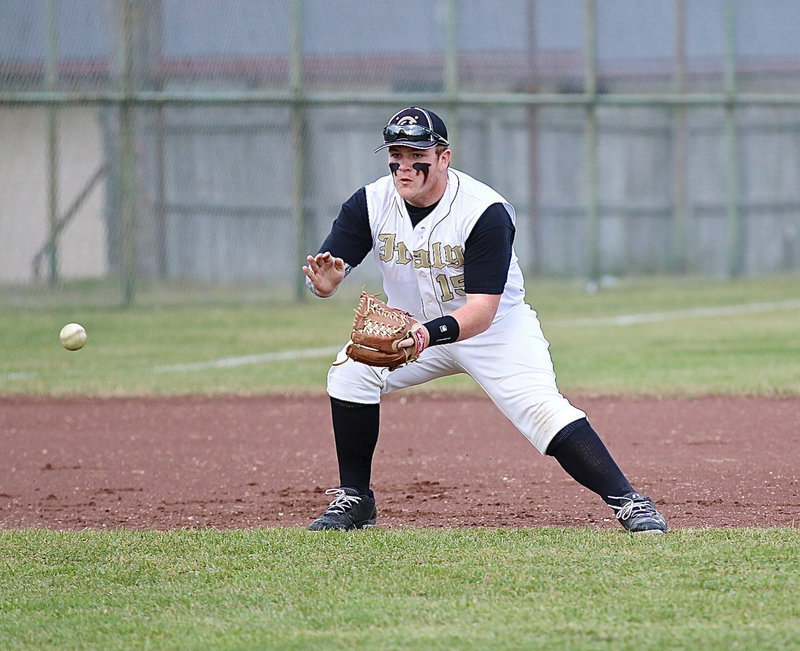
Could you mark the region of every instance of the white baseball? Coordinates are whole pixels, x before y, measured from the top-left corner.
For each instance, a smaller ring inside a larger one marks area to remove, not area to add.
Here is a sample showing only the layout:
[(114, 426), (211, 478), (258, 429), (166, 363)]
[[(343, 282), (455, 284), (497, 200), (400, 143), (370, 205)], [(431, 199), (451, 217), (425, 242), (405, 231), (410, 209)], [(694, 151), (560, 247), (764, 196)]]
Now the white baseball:
[(62, 328), (60, 334), (60, 340), (62, 345), (68, 350), (72, 351), (81, 349), (87, 341), (87, 333), (82, 325), (75, 323), (69, 323)]

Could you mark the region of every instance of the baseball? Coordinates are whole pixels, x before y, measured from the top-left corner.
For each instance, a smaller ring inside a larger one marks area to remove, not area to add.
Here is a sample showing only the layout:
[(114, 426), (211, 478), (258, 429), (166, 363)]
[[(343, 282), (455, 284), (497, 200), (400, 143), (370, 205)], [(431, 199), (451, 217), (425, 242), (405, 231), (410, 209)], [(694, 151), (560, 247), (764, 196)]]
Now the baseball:
[(82, 348), (87, 340), (87, 333), (82, 325), (75, 323), (69, 323), (62, 328), (60, 334), (60, 340), (62, 345), (68, 350), (74, 351)]

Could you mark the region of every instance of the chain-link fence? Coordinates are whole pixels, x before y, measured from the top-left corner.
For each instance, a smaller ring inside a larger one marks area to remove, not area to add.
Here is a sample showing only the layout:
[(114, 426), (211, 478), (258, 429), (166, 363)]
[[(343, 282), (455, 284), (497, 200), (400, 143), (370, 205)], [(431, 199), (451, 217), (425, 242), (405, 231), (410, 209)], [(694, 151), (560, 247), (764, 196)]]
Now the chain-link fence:
[(407, 104), (428, 105), (445, 118), (452, 139), (454, 166), (498, 188), (518, 209), (517, 251), (527, 273), (586, 278), (650, 273), (757, 274), (800, 271), (800, 4), (794, 0), (503, 0), (433, 0), (415, 5), (370, 0), (0, 0), (0, 304), (19, 305), (65, 300), (115, 304), (149, 300), (251, 300), (302, 295), (300, 267), (307, 253), (316, 252), (342, 202), (361, 186), (386, 172), (385, 155), (372, 155), (387, 117)]

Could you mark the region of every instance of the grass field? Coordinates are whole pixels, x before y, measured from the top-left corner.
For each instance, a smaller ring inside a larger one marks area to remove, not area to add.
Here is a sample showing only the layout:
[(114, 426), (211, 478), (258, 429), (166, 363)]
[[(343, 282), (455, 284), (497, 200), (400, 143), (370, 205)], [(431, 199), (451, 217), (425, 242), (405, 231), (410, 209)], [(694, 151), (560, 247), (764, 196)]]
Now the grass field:
[(437, 648), (706, 648), (796, 648), (800, 643), (800, 578), (799, 531), (791, 530), (679, 531), (664, 537), (632, 537), (620, 532), (548, 529), (528, 530), (411, 530), (313, 534), (297, 530), (278, 529), (228, 532), (205, 531), (68, 533), (37, 531), (0, 533), (0, 552), (4, 558), (0, 596), (0, 645), (7, 648)]
[[(24, 309), (0, 311), (0, 394), (78, 395), (218, 394), (223, 393), (256, 394), (289, 391), (321, 391), (334, 352), (348, 337), (355, 300), (353, 292), (325, 300), (311, 298), (304, 303), (273, 302), (225, 307), (146, 307), (127, 309)], [(800, 277), (792, 276), (729, 281), (667, 280), (628, 281), (588, 294), (581, 285), (551, 282), (529, 283), (528, 294), (549, 339), (561, 389), (569, 392), (665, 395), (727, 394), (800, 395), (800, 339), (797, 325), (800, 320)], [(71, 320), (84, 324), (90, 340), (82, 351), (66, 352), (57, 341), (60, 327)], [(476, 388), (470, 379), (455, 377), (432, 383), (425, 388), (469, 390)]]
[[(725, 648), (779, 649), (800, 647), (800, 529), (681, 530), (662, 537), (631, 537), (618, 530), (568, 529), (476, 529), (434, 530), (408, 529), (320, 535), (293, 529), (65, 532), (36, 530), (0, 531), (0, 648), (569, 648)], [(0, 311), (0, 394), (119, 395), (321, 392), (332, 351), (346, 338), (352, 316), (352, 295), (297, 304), (275, 302), (212, 308), (150, 306), (126, 310), (21, 309)], [(541, 315), (563, 391), (602, 394), (680, 395), (721, 394), (800, 395), (800, 276), (732, 281), (692, 280), (627, 281), (589, 294), (582, 286), (548, 281), (529, 283), (529, 298)], [(70, 320), (86, 325), (90, 342), (80, 352), (65, 352), (58, 343), (59, 328)], [(451, 379), (430, 385), (434, 389), (475, 390), (469, 381)]]

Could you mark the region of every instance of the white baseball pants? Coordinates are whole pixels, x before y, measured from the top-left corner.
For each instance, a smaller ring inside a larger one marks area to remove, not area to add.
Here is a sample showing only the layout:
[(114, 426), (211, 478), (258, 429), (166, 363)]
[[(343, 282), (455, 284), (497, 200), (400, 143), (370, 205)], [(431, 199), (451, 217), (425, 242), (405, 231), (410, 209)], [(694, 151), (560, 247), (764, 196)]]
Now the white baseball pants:
[(543, 455), (552, 439), (562, 428), (587, 414), (572, 405), (558, 390), (548, 343), (544, 336), (535, 312), (527, 304), (520, 304), (494, 323), (487, 331), (463, 341), (429, 348), (424, 351), (418, 361), (393, 370), (372, 367), (347, 359), (342, 348), (328, 374), (327, 390), (330, 396), (345, 401), (367, 404), (378, 403), (382, 395), (407, 387), (421, 384), (433, 379), (464, 372), (474, 379), (500, 410)]

